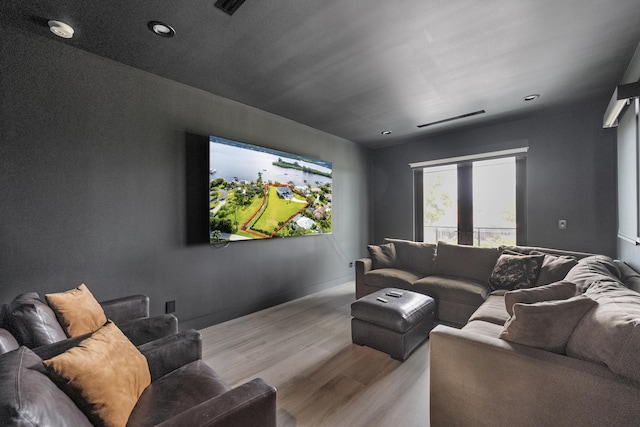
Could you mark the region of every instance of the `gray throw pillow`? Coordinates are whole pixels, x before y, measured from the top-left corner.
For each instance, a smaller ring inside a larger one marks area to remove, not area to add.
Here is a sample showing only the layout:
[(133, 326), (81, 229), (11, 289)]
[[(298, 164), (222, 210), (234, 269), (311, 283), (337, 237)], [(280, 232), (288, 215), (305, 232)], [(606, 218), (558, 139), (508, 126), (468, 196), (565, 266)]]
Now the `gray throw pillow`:
[(393, 268), (396, 263), (396, 252), (395, 247), (393, 243), (386, 243), (388, 244), (376, 245), (368, 245), (368, 250), (372, 259), (372, 265), (373, 269), (388, 268)]
[(589, 310), (593, 308), (597, 303), (583, 294), (566, 300), (556, 301), (550, 301), (531, 304), (516, 303), (513, 307), (513, 315), (505, 324), (504, 328), (499, 337), (504, 340), (564, 355), (567, 344), (576, 326)]
[(506, 289), (518, 289), (531, 288), (535, 286), (544, 259), (544, 255), (515, 255), (503, 253), (498, 259), (492, 272), (490, 278), (489, 283), (491, 290)]
[(506, 310), (511, 317), (513, 314), (513, 304), (520, 303), (531, 304), (545, 301), (562, 300), (568, 299), (576, 295), (576, 285), (570, 282), (564, 281), (563, 281), (528, 289), (520, 289), (506, 292), (504, 296), (504, 301)]
[(531, 255), (544, 255), (544, 259), (541, 270), (536, 283), (536, 286), (541, 286), (563, 280), (567, 274), (578, 262), (576, 258), (572, 256), (559, 256), (532, 250)]

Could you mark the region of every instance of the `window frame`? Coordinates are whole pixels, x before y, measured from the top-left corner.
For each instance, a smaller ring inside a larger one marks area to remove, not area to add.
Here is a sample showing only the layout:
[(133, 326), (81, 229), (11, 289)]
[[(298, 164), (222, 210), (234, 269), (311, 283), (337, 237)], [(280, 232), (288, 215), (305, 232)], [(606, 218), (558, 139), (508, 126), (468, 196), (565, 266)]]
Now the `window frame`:
[(450, 164), (456, 164), (458, 168), (458, 244), (473, 245), (473, 187), (472, 176), (473, 170), (472, 165), (474, 161), (511, 157), (515, 157), (516, 211), (516, 245), (523, 245), (527, 244), (526, 161), (528, 146), (509, 150), (443, 159), (434, 160), (410, 164), (413, 174), (413, 192), (414, 206), (413, 211), (414, 215), (413, 234), (415, 241), (424, 241), (424, 200), (423, 169), (431, 167)]

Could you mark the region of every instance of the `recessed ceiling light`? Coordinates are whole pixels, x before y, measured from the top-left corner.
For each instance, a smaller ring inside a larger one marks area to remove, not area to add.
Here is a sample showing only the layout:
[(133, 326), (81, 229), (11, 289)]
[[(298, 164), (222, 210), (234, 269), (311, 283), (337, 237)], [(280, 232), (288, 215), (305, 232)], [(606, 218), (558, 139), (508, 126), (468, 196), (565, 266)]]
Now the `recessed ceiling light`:
[(393, 132), (389, 130), (384, 130), (386, 131), (382, 131), (381, 134), (384, 135), (389, 135)]
[(59, 21), (53, 20), (49, 20), (48, 23), (51, 32), (58, 36), (63, 38), (68, 39), (72, 38), (74, 33), (74, 29), (67, 24)]
[(537, 99), (541, 96), (538, 94), (530, 94), (532, 95), (525, 96), (523, 99), (523, 101), (528, 102), (528, 101), (532, 101)]
[(175, 36), (175, 30), (170, 26), (162, 22), (156, 21), (152, 21), (148, 23), (148, 28), (158, 36), (165, 37), (169, 38)]

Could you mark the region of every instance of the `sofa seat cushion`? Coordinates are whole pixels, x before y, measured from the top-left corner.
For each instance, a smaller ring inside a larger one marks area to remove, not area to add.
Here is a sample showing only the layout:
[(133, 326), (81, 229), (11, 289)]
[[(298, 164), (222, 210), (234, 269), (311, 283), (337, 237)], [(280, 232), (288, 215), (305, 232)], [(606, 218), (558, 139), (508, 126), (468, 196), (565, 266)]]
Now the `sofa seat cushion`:
[(201, 360), (197, 360), (181, 367), (154, 381), (145, 390), (140, 397), (129, 418), (127, 425), (140, 427), (156, 425), (207, 400), (225, 393), (231, 389), (218, 375), (214, 370)]
[(480, 320), (474, 320), (476, 321), (471, 321), (466, 325), (462, 329), (467, 332), (475, 333), (481, 335), (494, 338), (498, 338), (500, 334), (503, 330), (503, 326), (493, 323)]
[(378, 288), (397, 288), (409, 290), (413, 288), (413, 283), (424, 276), (416, 271), (404, 270), (393, 268), (383, 268), (379, 269), (374, 269), (364, 274), (364, 284)]
[(440, 275), (431, 275), (420, 279), (414, 282), (414, 287), (416, 291), (423, 293), (432, 297), (437, 301), (442, 300), (456, 301), (457, 302), (478, 307), (486, 300), (489, 292), (487, 286), (474, 280), (459, 277)]
[(476, 281), (459, 277), (436, 275), (431, 275), (418, 280), (414, 283), (413, 290), (430, 296), (434, 298), (436, 302), (436, 316), (441, 321), (461, 326), (466, 324), (471, 315), (480, 307), (487, 297), (488, 291), (486, 286)]
[(504, 296), (498, 295), (489, 295), (487, 299), (474, 313), (469, 320), (469, 322), (480, 320), (498, 325), (504, 325), (509, 318), (510, 317), (505, 307)]
[(396, 267), (406, 270), (414, 271), (420, 273), (424, 276), (428, 275), (432, 273), (436, 245), (434, 244), (397, 239), (385, 238), (385, 243), (392, 243), (396, 251)]
[(0, 356), (0, 425), (33, 426), (43, 426), (54, 425), (62, 427), (83, 427), (92, 425), (87, 418), (71, 399), (52, 382), (46, 374), (41, 358), (24, 346)]
[(640, 294), (619, 284), (608, 281), (602, 281), (591, 285), (584, 294), (597, 302), (597, 306), (585, 315), (576, 327), (567, 345), (567, 353), (569, 356), (607, 365), (615, 373), (640, 381), (640, 315)]

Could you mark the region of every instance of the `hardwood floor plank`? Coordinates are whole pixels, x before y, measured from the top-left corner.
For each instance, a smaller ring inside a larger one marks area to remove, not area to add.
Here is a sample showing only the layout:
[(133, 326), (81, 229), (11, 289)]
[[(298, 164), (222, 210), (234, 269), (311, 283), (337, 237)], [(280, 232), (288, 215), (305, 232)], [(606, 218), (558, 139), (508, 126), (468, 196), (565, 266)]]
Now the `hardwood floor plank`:
[(277, 388), (278, 427), (329, 426), (429, 426), (429, 401), (428, 342), (424, 344), (404, 363), (391, 359), (387, 354), (351, 343), (350, 306), (354, 299), (354, 283), (350, 282), (328, 290), (201, 330), (203, 341), (203, 359), (231, 385), (236, 386), (259, 376)]

